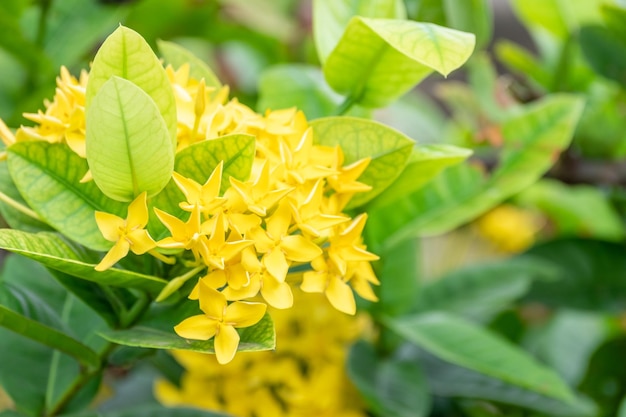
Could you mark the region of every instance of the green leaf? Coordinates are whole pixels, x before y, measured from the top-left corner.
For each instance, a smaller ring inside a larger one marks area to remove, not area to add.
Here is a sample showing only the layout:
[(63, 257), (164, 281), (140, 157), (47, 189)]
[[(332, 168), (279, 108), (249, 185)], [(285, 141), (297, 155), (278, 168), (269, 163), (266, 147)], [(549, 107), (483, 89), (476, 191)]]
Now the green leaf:
[(368, 209), (379, 208), (393, 205), (398, 200), (420, 189), (429, 182), (447, 167), (461, 163), (472, 154), (471, 150), (450, 145), (444, 144), (429, 144), (427, 145), (419, 145), (414, 148), (412, 153), (405, 168), (397, 179), (368, 205)]
[(28, 257), (48, 267), (82, 279), (105, 285), (127, 288), (135, 288), (144, 290), (157, 294), (167, 282), (165, 280), (152, 276), (144, 275), (136, 272), (113, 268), (100, 272), (93, 270), (97, 261), (93, 255), (79, 252), (55, 233), (42, 232), (35, 234), (8, 229), (0, 229), (0, 248)]
[(626, 41), (621, 33), (609, 29), (599, 25), (585, 26), (580, 29), (579, 38), (581, 48), (586, 59), (597, 74), (617, 82), (623, 87), (626, 87)]
[(42, 141), (14, 143), (8, 150), (8, 167), (17, 188), (28, 204), (44, 221), (71, 239), (92, 249), (105, 250), (111, 247), (111, 243), (105, 240), (97, 226), (94, 213), (97, 210), (119, 215), (125, 214), (125, 206), (107, 198), (93, 182), (79, 183), (88, 170), (87, 162), (73, 152), (65, 144), (52, 144)]
[[(255, 154), (256, 140), (254, 136), (243, 134), (232, 134), (209, 140), (199, 142), (183, 149), (176, 153), (174, 170), (182, 176), (192, 179), (200, 184), (204, 184), (220, 161), (224, 161), (221, 185), (221, 194), (231, 186), (229, 180), (231, 176), (242, 181), (247, 181), (250, 175)], [(182, 216), (186, 214), (178, 205), (185, 197), (173, 180), (150, 202), (150, 207), (157, 207), (173, 215)], [(149, 224), (149, 229), (155, 238), (166, 230), (159, 220), (153, 216)]]
[(606, 195), (598, 188), (586, 185), (569, 186), (557, 180), (544, 179), (533, 185), (516, 197), (516, 201), (525, 206), (531, 206), (543, 212), (549, 217), (559, 236), (577, 236), (617, 242), (623, 240), (625, 232), (622, 221), (618, 213), (608, 200)]
[(377, 122), (351, 117), (343, 116), (339, 117), (329, 117), (315, 120), (310, 123), (314, 133), (314, 142), (321, 145), (330, 146), (340, 146), (345, 156), (344, 166), (364, 158), (371, 157), (371, 162), (358, 180), (373, 187), (369, 192), (356, 194), (351, 200), (348, 207), (357, 207), (367, 202), (379, 194), (397, 178), (406, 164), (413, 148), (414, 142), (402, 133)]
[(353, 17), (336, 47), (329, 56), (323, 67), (325, 77), (331, 87), (341, 94), (347, 95), (355, 102), (366, 107), (384, 107), (409, 90), (433, 71), (446, 75), (460, 66), (468, 59), (474, 49), (474, 35), (430, 24), (403, 20), (385, 19), (374, 19)]
[(527, 252), (529, 255), (536, 256), (554, 265), (558, 272), (558, 280), (553, 282), (536, 281), (526, 299), (532, 302), (540, 302), (552, 307), (565, 307), (575, 309), (594, 311), (603, 311), (612, 313), (622, 311), (626, 305), (626, 260), (622, 244), (588, 240), (564, 239), (537, 245)]
[(172, 149), (176, 148), (177, 115), (174, 94), (166, 73), (159, 60), (145, 40), (136, 32), (121, 25), (107, 38), (98, 51), (91, 67), (86, 93), (86, 101), (88, 113), (92, 101), (100, 89), (113, 75), (128, 80), (139, 87), (150, 96), (158, 108), (168, 129), (172, 143)]
[(372, 411), (379, 415), (387, 417), (425, 417), (429, 415), (432, 402), (426, 380), (420, 366), (415, 362), (396, 358), (384, 359), (377, 357), (374, 347), (363, 341), (359, 341), (351, 348), (348, 359), (348, 374), (355, 385)]
[[(148, 327), (139, 326), (126, 330), (109, 330), (101, 332), (101, 336), (110, 341), (122, 345), (135, 347), (159, 349), (174, 349), (187, 350), (204, 353), (215, 353), (213, 339), (205, 341), (191, 340), (184, 339), (176, 334), (173, 330), (167, 331)], [(273, 322), (269, 314), (266, 314), (262, 320), (253, 326), (238, 330), (241, 339), (239, 344), (238, 351), (258, 351), (271, 350), (275, 348), (275, 332)]]
[(131, 201), (144, 191), (151, 197), (161, 191), (170, 180), (174, 164), (174, 148), (170, 146), (170, 138), (164, 121), (154, 101), (138, 87), (131, 82), (113, 75), (110, 80), (104, 83), (92, 101), (86, 116), (86, 155), (94, 181), (106, 196), (119, 201)]
[(470, 266), (455, 270), (450, 273), (423, 287), (415, 304), (416, 310), (424, 312), (436, 310), (459, 314), (460, 316), (483, 320), (488, 319), (503, 309), (511, 305), (513, 301), (525, 295), (534, 279), (554, 280), (557, 272), (553, 265), (538, 258), (524, 256), (516, 259), (500, 261)]
[(433, 395), (444, 397), (480, 399), (515, 405), (549, 414), (550, 416), (567, 417), (597, 417), (597, 409), (592, 402), (578, 398), (571, 401), (562, 401), (503, 381), (442, 360), (414, 346), (403, 346), (401, 356), (417, 361), (421, 366), (428, 379), (428, 383)]
[(500, 162), (489, 178), (480, 166), (465, 164), (454, 166), (445, 170), (430, 183), (388, 208), (368, 211), (370, 217), (366, 230), (369, 241), (384, 246), (392, 246), (395, 242), (418, 235), (435, 235), (451, 230), (471, 220), (537, 181), (551, 166), (560, 152), (568, 146), (582, 109), (582, 101), (567, 95), (553, 95), (525, 108), (503, 124), (502, 131), (505, 143), (500, 155)]
[(443, 0), (444, 7), (447, 20), (447, 25), (455, 29), (475, 34), (476, 36), (476, 49), (485, 47), (491, 39), (493, 28), (493, 16), (491, 3), (486, 0)]
[(497, 57), (511, 72), (516, 73), (535, 82), (536, 86), (544, 90), (548, 90), (553, 82), (553, 75), (548, 69), (544, 68), (537, 58), (529, 51), (516, 43), (505, 40), (499, 40), (495, 46), (495, 53)]
[(150, 404), (148, 405), (133, 407), (127, 409), (103, 412), (100, 411), (96, 412), (90, 411), (77, 414), (72, 414), (71, 417), (151, 417), (155, 416), (164, 417), (230, 417), (225, 414), (202, 410), (197, 408), (173, 407)]
[(100, 361), (98, 355), (92, 350), (78, 341), (53, 328), (49, 327), (0, 305), (0, 325), (8, 329), (38, 342), (65, 353), (75, 358), (82, 364), (92, 368), (98, 368)]
[(387, 319), (384, 323), (401, 336), (443, 360), (536, 392), (546, 396), (565, 401), (571, 401), (574, 397), (567, 385), (551, 370), (545, 367), (519, 348), (496, 334), (447, 313), (435, 312), (393, 319)]
[(399, 0), (376, 0), (364, 2), (363, 1), (341, 0), (314, 0), (313, 5), (313, 34), (318, 56), (321, 62), (324, 63), (328, 56), (338, 43), (351, 18), (355, 16), (359, 16), (373, 18), (406, 19), (406, 10), (403, 2)]
[(159, 50), (167, 63), (172, 65), (176, 70), (186, 63), (190, 65), (190, 76), (198, 80), (204, 79), (207, 86), (212, 87), (220, 88), (222, 85), (218, 78), (206, 63), (197, 57), (190, 51), (183, 47), (175, 43), (161, 40), (157, 40), (157, 45)]

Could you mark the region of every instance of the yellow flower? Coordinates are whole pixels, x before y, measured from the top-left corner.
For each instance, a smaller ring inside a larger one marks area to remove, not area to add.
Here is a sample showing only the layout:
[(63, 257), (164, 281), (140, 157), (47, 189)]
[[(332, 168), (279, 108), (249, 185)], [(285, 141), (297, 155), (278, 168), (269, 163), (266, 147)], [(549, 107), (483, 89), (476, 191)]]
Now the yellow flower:
[(509, 204), (503, 204), (479, 218), (476, 223), (479, 233), (495, 245), (497, 249), (507, 253), (515, 253), (522, 252), (533, 244), (535, 240), (535, 235), (541, 227), (537, 217), (530, 212)]
[(223, 162), (221, 160), (204, 185), (202, 185), (175, 172), (173, 174), (173, 178), (178, 187), (184, 194), (187, 200), (186, 202), (181, 202), (179, 205), (183, 210), (192, 211), (194, 207), (198, 207), (201, 213), (208, 214), (212, 214), (219, 207), (225, 203), (224, 197), (219, 197), (223, 166)]
[(155, 242), (150, 236), (145, 228), (148, 222), (147, 193), (143, 192), (129, 205), (127, 219), (122, 219), (115, 215), (108, 213), (95, 211), (95, 216), (97, 225), (105, 239), (116, 243), (95, 268), (98, 271), (106, 270), (128, 254), (129, 250), (136, 254), (142, 254), (147, 252), (155, 247)]
[(302, 136), (300, 140), (295, 147), (291, 147), (286, 141), (279, 142), (280, 159), (282, 163), (281, 167), (283, 180), (288, 184), (296, 185), (297, 184), (303, 184), (309, 180), (315, 180), (337, 174), (337, 171), (324, 165), (312, 163), (311, 156), (314, 148), (313, 141), (313, 129), (309, 127)]
[(206, 244), (206, 237), (203, 232), (201, 225), (200, 212), (197, 207), (191, 211), (188, 221), (184, 222), (178, 218), (167, 213), (157, 208), (154, 209), (157, 216), (162, 223), (167, 227), (172, 235), (157, 242), (157, 246), (162, 248), (183, 249), (192, 251), (195, 259), (197, 261), (206, 256), (207, 249)]
[(177, 334), (184, 338), (198, 340), (208, 340), (215, 337), (215, 350), (217, 359), (220, 364), (229, 363), (233, 358), (238, 348), (240, 337), (235, 329), (254, 325), (261, 320), (265, 313), (267, 306), (261, 303), (234, 302), (229, 305), (224, 295), (200, 281), (199, 292), (200, 308), (204, 314), (193, 316), (184, 320), (174, 328)]
[(367, 219), (367, 214), (363, 213), (355, 218), (352, 223), (340, 232), (329, 239), (330, 245), (328, 249), (328, 255), (330, 259), (335, 265), (341, 274), (345, 276), (347, 273), (347, 263), (353, 261), (374, 261), (379, 259), (378, 256), (367, 251), (363, 247), (361, 243), (362, 238), (361, 235)]
[(321, 211), (323, 200), (323, 184), (322, 180), (318, 180), (314, 184), (310, 192), (301, 203), (291, 200), (290, 204), (295, 223), (302, 232), (315, 238), (319, 237), (323, 231), (332, 227), (350, 220), (347, 216), (338, 215), (322, 214)]
[(211, 232), (210, 238), (204, 240), (205, 244), (205, 249), (202, 253), (203, 259), (207, 265), (220, 269), (224, 269), (226, 261), (230, 260), (238, 254), (244, 249), (254, 244), (254, 242), (249, 240), (226, 241), (226, 232), (224, 226), (224, 222), (222, 213), (220, 213), (209, 222), (213, 224)]
[(316, 293), (324, 293), (333, 307), (347, 314), (354, 315), (356, 312), (356, 303), (352, 290), (345, 280), (344, 275), (338, 269), (334, 263), (328, 261), (321, 257), (311, 263), (315, 271), (308, 271), (303, 274), (303, 281), (300, 288), (305, 292)]

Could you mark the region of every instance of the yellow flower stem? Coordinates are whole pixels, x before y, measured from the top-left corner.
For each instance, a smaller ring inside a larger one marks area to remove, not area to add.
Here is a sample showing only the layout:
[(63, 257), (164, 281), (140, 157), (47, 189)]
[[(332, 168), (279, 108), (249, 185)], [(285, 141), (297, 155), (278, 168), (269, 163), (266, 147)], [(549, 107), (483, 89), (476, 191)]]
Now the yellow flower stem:
[(157, 297), (155, 302), (162, 302), (183, 285), (187, 281), (206, 268), (205, 264), (194, 268), (188, 271), (184, 274), (177, 277), (169, 281)]
[(149, 254), (167, 264), (168, 264), (172, 265), (176, 263), (176, 259), (175, 257), (167, 256), (161, 253), (154, 249), (148, 251)]
[(39, 215), (31, 209), (16, 201), (4, 193), (0, 192), (0, 201), (5, 203), (11, 207), (28, 216), (34, 219), (40, 221), (44, 222)]

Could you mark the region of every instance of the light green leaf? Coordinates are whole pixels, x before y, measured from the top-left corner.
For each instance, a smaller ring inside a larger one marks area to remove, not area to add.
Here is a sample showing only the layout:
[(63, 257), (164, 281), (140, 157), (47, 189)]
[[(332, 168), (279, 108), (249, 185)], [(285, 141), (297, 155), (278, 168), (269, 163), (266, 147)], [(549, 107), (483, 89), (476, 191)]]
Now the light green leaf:
[(496, 334), (447, 313), (435, 312), (384, 320), (385, 324), (401, 336), (436, 356), (446, 361), (539, 393), (543, 395), (568, 402), (574, 399), (572, 392), (556, 373), (544, 366), (516, 346)]
[(218, 78), (206, 63), (197, 57), (190, 51), (176, 43), (162, 40), (157, 40), (157, 45), (159, 50), (167, 63), (172, 65), (176, 70), (186, 63), (190, 65), (190, 76), (198, 80), (204, 79), (207, 86), (212, 87), (220, 88), (222, 85)]
[(28, 257), (48, 267), (76, 277), (101, 284), (127, 288), (135, 288), (144, 290), (157, 294), (167, 282), (165, 280), (152, 276), (144, 275), (136, 272), (113, 268), (100, 272), (94, 270), (94, 266), (98, 261), (93, 255), (79, 252), (56, 234), (45, 232), (35, 234), (9, 229), (0, 229), (0, 248)]
[(86, 155), (94, 181), (106, 196), (119, 201), (131, 201), (146, 190), (149, 197), (155, 195), (163, 189), (171, 178), (174, 164), (174, 150), (171, 146), (167, 128), (154, 101), (145, 92), (128, 80), (114, 76), (99, 89), (87, 112), (86, 121)]
[(501, 152), (499, 164), (489, 177), (480, 166), (466, 164), (454, 166), (445, 170), (430, 183), (399, 201), (391, 207), (369, 211), (370, 217), (366, 231), (369, 241), (377, 245), (390, 246), (395, 242), (418, 235), (436, 235), (450, 230), (471, 220), (532, 184), (544, 174), (555, 161), (557, 156), (568, 146), (582, 109), (582, 101), (569, 95), (552, 95), (527, 107), (503, 124), (502, 129), (505, 144)]
[(348, 374), (351, 380), (357, 388), (372, 411), (379, 415), (387, 417), (424, 417), (429, 415), (432, 400), (429, 391), (426, 380), (419, 364), (414, 361), (404, 360), (396, 358), (384, 359), (377, 356), (374, 347), (363, 341), (358, 341), (350, 350), (348, 361)]
[(468, 59), (474, 49), (474, 36), (470, 34), (432, 24), (390, 19), (374, 19), (354, 17), (336, 47), (329, 56), (323, 68), (326, 79), (331, 87), (341, 94), (345, 94), (353, 101), (366, 107), (383, 107), (405, 93), (433, 71), (446, 75), (460, 66)]
[(88, 112), (92, 101), (100, 89), (113, 75), (131, 81), (149, 95), (156, 104), (169, 132), (173, 149), (176, 145), (177, 115), (174, 94), (166, 73), (159, 60), (145, 40), (136, 32), (121, 25), (103, 43), (95, 57), (90, 71), (86, 94), (86, 100)]
[(471, 150), (450, 145), (444, 144), (431, 144), (427, 145), (418, 145), (414, 149), (405, 168), (397, 179), (386, 189), (369, 203), (368, 209), (389, 206), (393, 204), (398, 200), (409, 194), (418, 190), (434, 178), (447, 167), (461, 163), (472, 154)]
[(377, 122), (369, 120), (343, 116), (341, 117), (329, 117), (315, 120), (310, 123), (314, 133), (314, 142), (321, 145), (330, 146), (340, 146), (345, 156), (344, 166), (367, 157), (372, 157), (371, 162), (358, 180), (373, 187), (369, 192), (355, 194), (347, 207), (356, 207), (367, 202), (379, 194), (397, 178), (406, 164), (413, 148), (414, 142), (402, 133)]
[(38, 342), (65, 353), (75, 358), (82, 364), (90, 368), (98, 368), (100, 361), (99, 356), (92, 350), (78, 341), (51, 327), (42, 324), (0, 305), (0, 326), (4, 327), (8, 329)]
[(331, 52), (336, 46), (351, 18), (355, 16), (359, 16), (373, 18), (406, 19), (406, 9), (402, 0), (376, 0), (370, 1), (340, 0), (313, 0), (313, 32), (315, 44), (320, 61), (324, 63)]
[(609, 201), (607, 196), (598, 188), (586, 185), (569, 186), (557, 180), (544, 179), (531, 186), (516, 197), (516, 201), (525, 206), (530, 206), (542, 211), (548, 216), (554, 225), (559, 236), (577, 236), (612, 241), (621, 241), (624, 236), (624, 227), (619, 215)]
[(549, 396), (542, 395), (533, 390), (526, 389), (503, 381), (442, 360), (414, 346), (402, 346), (402, 356), (418, 361), (427, 376), (430, 389), (433, 395), (444, 397), (478, 399), (482, 399), (520, 406), (525, 408), (542, 412), (554, 417), (597, 417), (597, 408), (591, 401), (577, 398), (572, 401), (561, 401)]
[(558, 272), (555, 267), (539, 258), (527, 257), (523, 256), (519, 258), (471, 266), (455, 270), (431, 283), (424, 286), (415, 305), (417, 311), (444, 311), (483, 321), (490, 318), (527, 292), (533, 280), (538, 279), (556, 279)]
[(495, 49), (495, 53), (498, 59), (511, 71), (529, 78), (534, 81), (537, 87), (543, 89), (548, 89), (553, 81), (553, 75), (549, 70), (543, 67), (538, 58), (529, 51), (516, 43), (505, 40), (501, 40), (496, 43)]
[[(110, 341), (122, 345), (145, 348), (162, 349), (172, 349), (187, 350), (204, 353), (215, 353), (213, 339), (207, 341), (189, 340), (183, 338), (177, 335), (173, 329), (169, 331), (141, 326), (139, 326), (126, 330), (108, 330), (101, 333), (101, 336)], [(275, 348), (275, 332), (273, 322), (269, 314), (266, 314), (262, 320), (253, 326), (238, 330), (241, 339), (239, 344), (238, 351), (260, 351), (271, 350)]]
[(65, 144), (52, 144), (42, 141), (33, 142), (20, 142), (13, 145), (8, 149), (8, 168), (17, 188), (28, 204), (44, 221), (71, 239), (92, 249), (105, 250), (111, 248), (111, 243), (105, 240), (97, 226), (94, 213), (96, 210), (124, 216), (126, 209), (124, 205), (111, 200), (104, 195), (93, 182), (79, 183), (88, 170), (87, 162), (73, 152)]
[(475, 34), (476, 36), (476, 47), (481, 48), (485, 47), (491, 39), (493, 28), (493, 17), (492, 6), (490, 2), (486, 0), (443, 0), (444, 7), (447, 20), (447, 25), (455, 29)]

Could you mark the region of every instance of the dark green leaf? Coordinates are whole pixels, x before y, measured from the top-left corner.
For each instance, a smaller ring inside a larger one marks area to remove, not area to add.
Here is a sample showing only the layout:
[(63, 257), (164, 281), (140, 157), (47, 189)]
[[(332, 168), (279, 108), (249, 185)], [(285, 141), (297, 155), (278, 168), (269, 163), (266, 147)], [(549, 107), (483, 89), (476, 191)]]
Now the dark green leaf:
[(354, 344), (350, 351), (348, 359), (348, 374), (371, 409), (379, 415), (387, 417), (424, 417), (430, 415), (431, 401), (429, 390), (421, 368), (415, 361), (403, 360), (395, 358), (383, 359), (377, 356), (374, 347), (363, 341)]
[(401, 336), (436, 356), (446, 361), (501, 380), (507, 383), (515, 385), (561, 401), (572, 402), (574, 397), (568, 386), (550, 369), (542, 365), (525, 352), (498, 335), (447, 313), (433, 312), (393, 319), (386, 319), (384, 323)]
[(214, 412), (201, 410), (196, 408), (172, 407), (168, 407), (157, 405), (148, 405), (144, 406), (134, 407), (124, 410), (120, 410), (104, 412), (84, 412), (84, 413), (68, 415), (67, 417), (152, 417), (156, 416), (163, 417), (229, 417), (228, 415)]
[(596, 25), (582, 27), (579, 34), (580, 44), (585, 57), (591, 66), (599, 75), (615, 81), (626, 87), (626, 39), (619, 33), (610, 30), (602, 26)]

